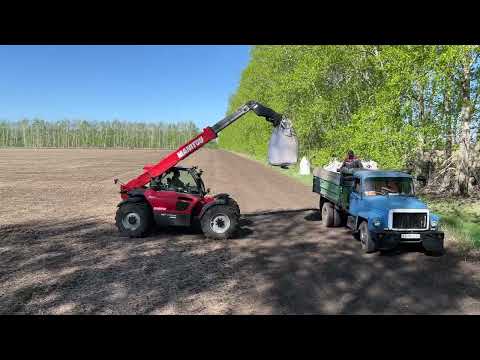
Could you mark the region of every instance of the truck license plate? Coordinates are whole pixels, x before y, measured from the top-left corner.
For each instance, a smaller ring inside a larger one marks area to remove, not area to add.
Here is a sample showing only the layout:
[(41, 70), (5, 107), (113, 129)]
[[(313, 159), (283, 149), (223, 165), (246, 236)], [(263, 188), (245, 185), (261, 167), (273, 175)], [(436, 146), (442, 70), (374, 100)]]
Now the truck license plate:
[(401, 234), (401, 238), (404, 239), (420, 239), (420, 234)]

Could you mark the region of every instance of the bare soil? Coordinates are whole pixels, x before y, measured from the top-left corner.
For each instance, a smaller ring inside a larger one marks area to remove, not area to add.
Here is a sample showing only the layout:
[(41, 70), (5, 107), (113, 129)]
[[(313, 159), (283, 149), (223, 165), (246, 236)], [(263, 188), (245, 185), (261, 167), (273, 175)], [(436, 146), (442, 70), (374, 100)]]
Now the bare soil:
[(224, 151), (203, 149), (183, 162), (187, 165), (198, 165), (205, 170), (204, 179), (213, 192), (229, 192), (238, 202), (243, 213), (240, 232), (230, 241), (211, 241), (190, 229), (159, 229), (146, 239), (131, 239), (119, 237), (113, 222), (119, 197), (118, 187), (112, 183), (115, 176), (125, 181), (139, 174), (144, 164), (157, 161), (166, 152), (135, 150), (56, 150), (0, 149), (0, 313), (45, 314), (480, 314), (480, 264), (465, 260), (448, 246), (446, 256), (428, 257), (418, 247), (402, 248), (390, 254), (364, 254), (347, 229), (327, 229), (321, 225), (316, 209), (318, 198), (310, 188), (263, 165)]

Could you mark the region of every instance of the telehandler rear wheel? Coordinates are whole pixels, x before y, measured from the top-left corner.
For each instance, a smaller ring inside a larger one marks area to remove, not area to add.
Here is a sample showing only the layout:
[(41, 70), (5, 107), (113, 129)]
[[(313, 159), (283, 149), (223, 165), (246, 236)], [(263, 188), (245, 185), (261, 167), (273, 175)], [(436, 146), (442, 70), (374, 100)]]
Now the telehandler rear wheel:
[(126, 203), (121, 205), (118, 209), (116, 215), (116, 225), (122, 235), (128, 236), (132, 238), (138, 238), (147, 235), (153, 225), (153, 219), (150, 207), (145, 202), (138, 202), (136, 203)]
[(206, 211), (201, 220), (202, 231), (207, 238), (216, 239), (227, 239), (231, 237), (237, 229), (239, 220), (239, 215), (235, 206), (227, 205), (215, 205)]

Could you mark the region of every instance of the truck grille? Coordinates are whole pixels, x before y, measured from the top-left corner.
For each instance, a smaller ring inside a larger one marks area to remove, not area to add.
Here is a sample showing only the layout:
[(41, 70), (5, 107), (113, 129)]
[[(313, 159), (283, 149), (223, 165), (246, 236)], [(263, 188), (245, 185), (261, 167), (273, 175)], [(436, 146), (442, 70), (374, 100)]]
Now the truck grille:
[(427, 223), (427, 213), (404, 213), (400, 212), (396, 213), (394, 211), (393, 215), (392, 228), (395, 229), (416, 229), (423, 230), (427, 229), (428, 224)]

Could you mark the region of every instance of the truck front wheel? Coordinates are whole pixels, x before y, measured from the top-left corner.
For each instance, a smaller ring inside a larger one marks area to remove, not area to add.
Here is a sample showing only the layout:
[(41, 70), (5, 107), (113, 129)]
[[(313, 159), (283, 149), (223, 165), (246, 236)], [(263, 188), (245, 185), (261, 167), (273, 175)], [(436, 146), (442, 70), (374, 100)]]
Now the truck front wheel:
[(376, 248), (370, 232), (368, 229), (368, 223), (365, 221), (360, 224), (359, 231), (359, 235), (362, 248), (366, 253), (371, 253), (375, 252)]
[(334, 210), (335, 210), (332, 203), (328, 202), (324, 202), (322, 208), (322, 223), (327, 227), (333, 227), (334, 225)]

